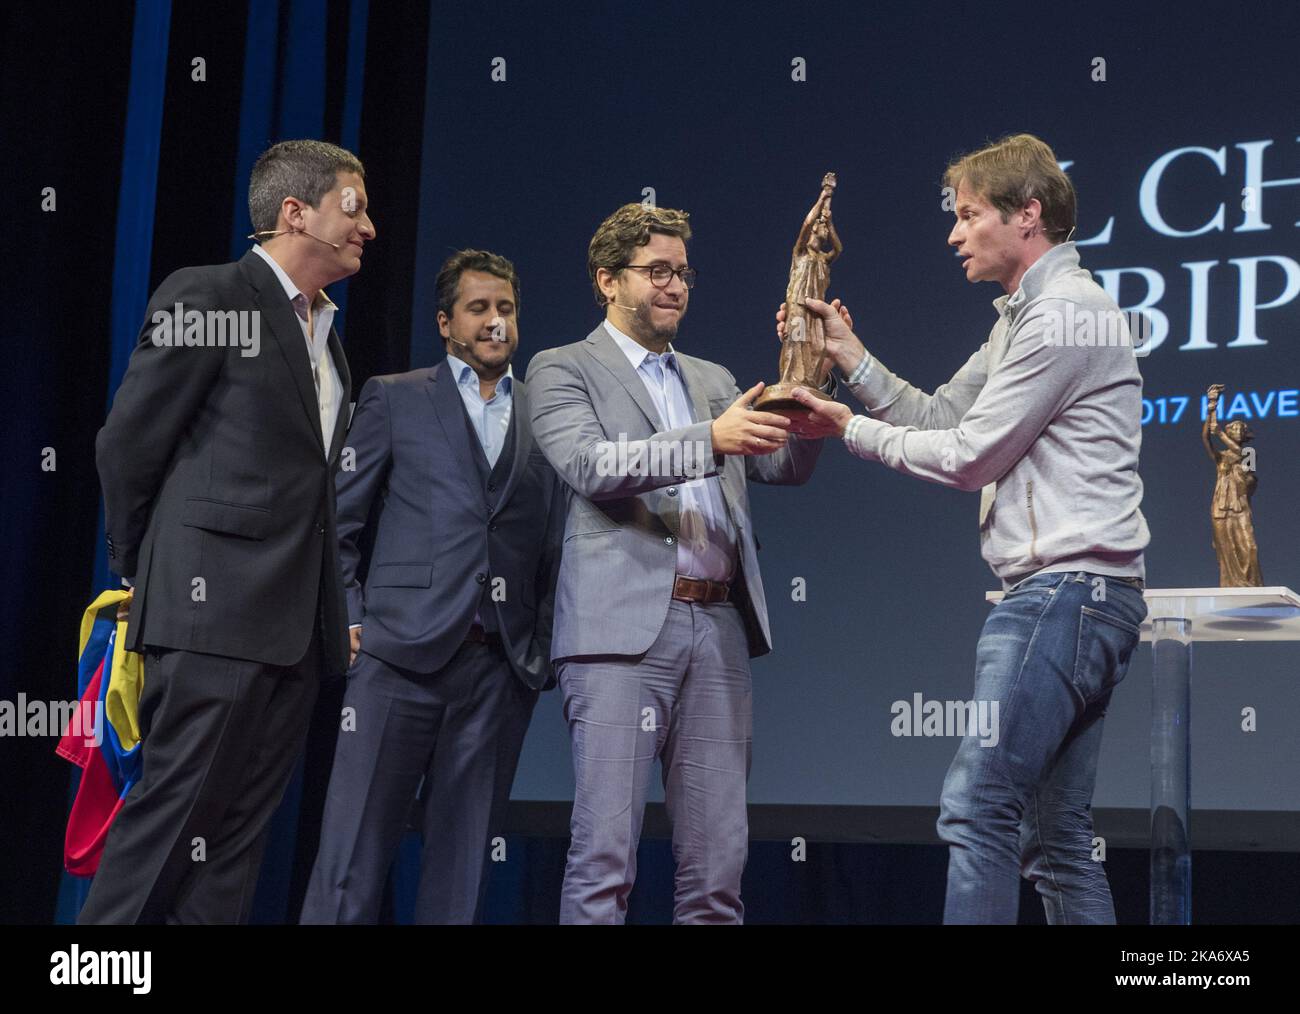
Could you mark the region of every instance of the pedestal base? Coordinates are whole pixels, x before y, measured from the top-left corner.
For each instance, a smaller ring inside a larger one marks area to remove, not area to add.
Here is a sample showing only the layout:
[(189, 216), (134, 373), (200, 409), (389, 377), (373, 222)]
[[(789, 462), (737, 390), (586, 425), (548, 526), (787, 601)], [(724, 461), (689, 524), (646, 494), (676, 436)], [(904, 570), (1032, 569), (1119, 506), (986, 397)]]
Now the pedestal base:
[(758, 410), (784, 416), (793, 420), (802, 420), (811, 415), (810, 410), (793, 398), (793, 392), (797, 389), (802, 389), (821, 401), (835, 400), (816, 388), (801, 384), (778, 383), (766, 387), (755, 401), (753, 407)]

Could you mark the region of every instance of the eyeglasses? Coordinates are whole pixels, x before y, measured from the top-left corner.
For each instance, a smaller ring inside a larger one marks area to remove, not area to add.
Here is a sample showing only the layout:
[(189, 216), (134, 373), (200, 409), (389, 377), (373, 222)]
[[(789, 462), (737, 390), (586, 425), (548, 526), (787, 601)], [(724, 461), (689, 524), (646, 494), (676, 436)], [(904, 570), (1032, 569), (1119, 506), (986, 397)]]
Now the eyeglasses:
[(678, 276), (687, 290), (694, 287), (698, 273), (695, 268), (687, 267), (674, 270), (664, 263), (653, 265), (624, 265), (628, 269), (647, 271), (651, 284), (660, 289), (666, 288), (674, 275)]

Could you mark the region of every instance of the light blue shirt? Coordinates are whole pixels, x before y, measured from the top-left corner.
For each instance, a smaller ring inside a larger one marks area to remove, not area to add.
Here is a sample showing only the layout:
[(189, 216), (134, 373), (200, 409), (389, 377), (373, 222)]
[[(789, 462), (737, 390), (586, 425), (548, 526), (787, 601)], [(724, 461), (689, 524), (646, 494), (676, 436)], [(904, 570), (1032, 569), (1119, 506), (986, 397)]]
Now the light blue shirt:
[(508, 366), (505, 374), (498, 381), (493, 396), (485, 402), (481, 395), (478, 376), (470, 366), (449, 353), (446, 359), (477, 437), (490, 465), (494, 467), (503, 448), (510, 423), (513, 399), (513, 378), (512, 367)]
[[(719, 476), (691, 480), (678, 485), (681, 506), (677, 548), (677, 572), (681, 575), (723, 582), (729, 582), (735, 573), (736, 537), (722, 494)], [(663, 429), (670, 430), (688, 426), (695, 422), (690, 400), (671, 345), (662, 356), (649, 351), (606, 320), (604, 325), (640, 377), (659, 415)]]
[[(513, 401), (513, 375), (511, 365), (498, 381), (492, 397), (485, 401), (481, 395), (478, 376), (470, 366), (455, 356), (447, 354), (446, 358), (469, 418), (490, 466), (495, 466), (503, 447), (509, 427)], [(476, 610), (474, 622), (483, 626), (481, 611)]]

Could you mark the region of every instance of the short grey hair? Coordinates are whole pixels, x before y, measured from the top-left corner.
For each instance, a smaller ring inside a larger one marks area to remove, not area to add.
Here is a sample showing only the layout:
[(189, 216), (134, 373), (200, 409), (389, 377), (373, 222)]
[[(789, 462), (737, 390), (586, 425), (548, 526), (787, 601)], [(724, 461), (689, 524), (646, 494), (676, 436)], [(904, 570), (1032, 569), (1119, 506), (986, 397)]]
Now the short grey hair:
[[(291, 140), (277, 143), (259, 156), (251, 171), (248, 196), (250, 218), (255, 233), (270, 233), (275, 231), (281, 205), (286, 197), (295, 197), (316, 209), (323, 197), (337, 184), (337, 173), (352, 172), (364, 178), (364, 167), (357, 157), (345, 149), (326, 142), (314, 140)], [(270, 237), (257, 236), (259, 243)]]

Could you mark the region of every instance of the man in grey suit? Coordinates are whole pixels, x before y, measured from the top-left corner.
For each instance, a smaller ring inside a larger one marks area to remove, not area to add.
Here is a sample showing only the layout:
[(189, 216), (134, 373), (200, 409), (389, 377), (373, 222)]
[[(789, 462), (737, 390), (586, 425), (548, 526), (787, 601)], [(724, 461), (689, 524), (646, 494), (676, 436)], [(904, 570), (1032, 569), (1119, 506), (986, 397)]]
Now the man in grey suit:
[[(483, 894), (490, 839), (498, 830), (538, 691), (552, 684), (549, 643), (562, 511), (561, 486), (546, 459), (533, 448), (524, 387), (509, 365), (517, 346), (518, 279), (511, 261), (486, 251), (462, 250), (448, 259), (437, 278), (438, 320), (448, 357), (434, 368), (369, 379), (362, 391), (348, 440), (356, 468), (341, 471), (338, 486), (340, 556), (351, 630), (353, 659), (322, 824), (320, 844), (301, 917), (302, 923), (372, 923), (377, 921), (387, 876), (417, 790), (423, 781), (423, 848), (414, 919), (422, 923), (467, 923), (476, 918)], [(360, 542), (373, 514), (375, 537), (363, 592)]]
[[(627, 204), (604, 221), (591, 240), (587, 265), (598, 304), (606, 308), (606, 319), (583, 341), (537, 354), (530, 365), (529, 383), (534, 439), (567, 485), (568, 509), (556, 602), (552, 651), (571, 735), (576, 785), (560, 918), (563, 923), (622, 923), (635, 877), (637, 848), (653, 764), (660, 759), (677, 863), (674, 918), (677, 923), (741, 923), (740, 883), (747, 855), (746, 791), (752, 729), (750, 658), (770, 651), (771, 642), (745, 480), (798, 485), (810, 477), (822, 444), (790, 436), (788, 419), (751, 409), (762, 383), (741, 394), (726, 368), (673, 350), (672, 344), (696, 276), (687, 263), (688, 216), (681, 211)], [(819, 381), (833, 386), (826, 366)]]

